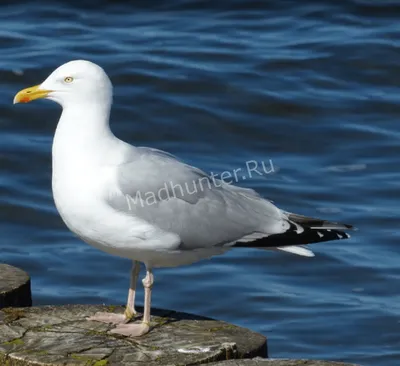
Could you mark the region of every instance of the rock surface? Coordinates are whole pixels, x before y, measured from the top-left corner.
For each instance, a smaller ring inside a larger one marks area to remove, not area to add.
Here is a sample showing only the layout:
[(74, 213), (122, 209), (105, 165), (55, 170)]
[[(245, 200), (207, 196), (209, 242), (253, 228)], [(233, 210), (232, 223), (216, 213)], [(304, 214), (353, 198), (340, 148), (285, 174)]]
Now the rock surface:
[(231, 360), (213, 363), (209, 363), (208, 366), (357, 366), (359, 365), (345, 363), (328, 361), (308, 360), (301, 360), (279, 359), (260, 359), (256, 359), (248, 360)]
[(28, 274), (22, 270), (9, 265), (0, 263), (0, 309), (7, 307), (26, 307), (32, 305), (31, 290), (30, 278)]
[(51, 306), (28, 308), (32, 304), (30, 280), (29, 275), (20, 269), (4, 264), (0, 264), (0, 319), (0, 366), (57, 366), (61, 365), (108, 366), (170, 366), (174, 365), (247, 366), (355, 366), (350, 364), (326, 361), (248, 358), (259, 356), (267, 357), (266, 338), (260, 334), (220, 321), (172, 311), (154, 309), (152, 319), (152, 332), (140, 338), (129, 338), (107, 333), (113, 326), (84, 319), (98, 311), (123, 313), (124, 308), (119, 306)]
[(152, 314), (152, 329), (149, 334), (139, 338), (131, 338), (107, 333), (113, 326), (86, 320), (86, 317), (93, 315), (96, 311), (123, 312), (125, 308), (118, 306), (89, 306), (71, 305), (69, 306), (50, 306), (26, 308), (8, 308), (0, 310), (0, 365), (14, 366), (75, 365), (98, 366), (128, 365), (132, 366), (181, 365), (195, 365), (236, 358), (266, 357), (266, 338), (258, 333), (223, 322), (182, 313), (153, 309)]

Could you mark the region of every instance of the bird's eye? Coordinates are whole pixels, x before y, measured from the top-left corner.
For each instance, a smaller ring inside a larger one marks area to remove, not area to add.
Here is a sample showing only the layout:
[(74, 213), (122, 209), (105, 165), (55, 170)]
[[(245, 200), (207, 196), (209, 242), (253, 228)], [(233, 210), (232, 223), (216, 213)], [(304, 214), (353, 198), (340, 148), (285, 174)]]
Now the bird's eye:
[(71, 77), (65, 77), (64, 80), (65, 83), (71, 83), (73, 80), (73, 78)]

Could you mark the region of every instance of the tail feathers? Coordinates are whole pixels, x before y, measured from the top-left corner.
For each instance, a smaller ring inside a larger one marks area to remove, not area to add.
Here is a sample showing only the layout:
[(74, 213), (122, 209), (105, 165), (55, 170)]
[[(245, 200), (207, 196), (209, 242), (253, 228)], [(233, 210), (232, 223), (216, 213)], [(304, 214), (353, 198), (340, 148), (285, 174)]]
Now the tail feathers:
[(307, 248), (303, 246), (287, 246), (283, 247), (277, 247), (278, 250), (294, 254), (307, 257), (314, 257), (315, 255), (312, 251)]
[(290, 213), (284, 212), (287, 217), (287, 221), (290, 226), (285, 232), (268, 236), (254, 241), (243, 243), (237, 242), (235, 247), (253, 247), (263, 249), (274, 248), (299, 255), (308, 256), (313, 256), (312, 251), (300, 246), (304, 245), (328, 241), (346, 239), (351, 236), (344, 231), (352, 230), (356, 230), (352, 225), (344, 224), (318, 219), (308, 217)]

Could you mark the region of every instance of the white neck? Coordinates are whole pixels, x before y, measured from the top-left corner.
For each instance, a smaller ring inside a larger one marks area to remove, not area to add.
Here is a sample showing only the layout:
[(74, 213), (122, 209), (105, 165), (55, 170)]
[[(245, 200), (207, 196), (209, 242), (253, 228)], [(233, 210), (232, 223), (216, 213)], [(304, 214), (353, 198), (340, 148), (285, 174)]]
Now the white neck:
[(61, 169), (66, 168), (67, 164), (83, 166), (87, 164), (92, 165), (105, 160), (103, 160), (110, 146), (115, 144), (118, 141), (111, 131), (109, 125), (109, 119), (110, 105), (102, 105), (96, 104), (82, 104), (66, 106), (64, 108), (57, 126), (54, 138), (52, 151), (53, 159), (53, 168), (55, 171), (58, 167)]

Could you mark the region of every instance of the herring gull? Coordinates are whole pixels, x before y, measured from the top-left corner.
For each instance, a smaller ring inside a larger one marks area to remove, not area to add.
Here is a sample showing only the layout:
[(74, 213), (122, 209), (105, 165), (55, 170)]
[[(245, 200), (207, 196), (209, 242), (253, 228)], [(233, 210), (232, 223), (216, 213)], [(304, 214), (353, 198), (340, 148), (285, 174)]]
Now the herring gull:
[[(89, 61), (75, 60), (60, 66), (42, 84), (22, 90), (15, 95), (14, 103), (25, 103), (41, 98), (51, 99), (61, 105), (62, 113), (57, 126), (52, 147), (52, 187), (55, 204), (66, 226), (85, 242), (108, 253), (131, 259), (132, 265), (127, 304), (124, 314), (98, 313), (88, 319), (117, 325), (111, 332), (128, 336), (141, 336), (150, 330), (151, 291), (153, 283), (153, 267), (170, 267), (188, 264), (223, 253), (233, 248), (240, 247), (281, 250), (305, 256), (313, 256), (312, 252), (302, 245), (350, 237), (346, 233), (352, 226), (303, 216), (283, 211), (251, 189), (242, 188), (213, 179), (201, 170), (180, 161), (168, 153), (152, 148), (133, 146), (117, 138), (110, 130), (109, 118), (112, 101), (112, 83), (101, 67)], [(144, 287), (144, 314), (141, 322), (129, 322), (136, 317), (135, 302), (136, 284), (141, 261), (146, 266), (146, 275), (142, 282)]]

